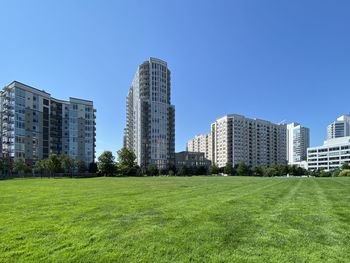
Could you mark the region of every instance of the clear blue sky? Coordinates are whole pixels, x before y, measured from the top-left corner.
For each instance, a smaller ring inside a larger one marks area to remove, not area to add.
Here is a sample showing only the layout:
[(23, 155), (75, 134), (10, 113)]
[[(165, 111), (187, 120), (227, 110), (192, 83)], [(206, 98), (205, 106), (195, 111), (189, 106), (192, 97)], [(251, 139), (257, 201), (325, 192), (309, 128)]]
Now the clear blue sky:
[(97, 153), (107, 149), (115, 151), (122, 146), (122, 138), (125, 121), (125, 97), (138, 64), (152, 56), (166, 60), (172, 72), (172, 100), (176, 107), (176, 151), (184, 150), (187, 140), (196, 134), (209, 131), (211, 122), (225, 114), (236, 113), (277, 122), (284, 120), (291, 122), (300, 122), (311, 129), (311, 145), (321, 144), (325, 137), (327, 124), (340, 115), (350, 112), (350, 1), (271, 1), (267, 0), (217, 1), (157, 1), (153, 0), (101, 1), (70, 0), (50, 1), (24, 1), (9, 0), (0, 2), (0, 85), (4, 86), (12, 81), (17, 80), (49, 92), (55, 97), (66, 100), (69, 96), (92, 99), (97, 109)]

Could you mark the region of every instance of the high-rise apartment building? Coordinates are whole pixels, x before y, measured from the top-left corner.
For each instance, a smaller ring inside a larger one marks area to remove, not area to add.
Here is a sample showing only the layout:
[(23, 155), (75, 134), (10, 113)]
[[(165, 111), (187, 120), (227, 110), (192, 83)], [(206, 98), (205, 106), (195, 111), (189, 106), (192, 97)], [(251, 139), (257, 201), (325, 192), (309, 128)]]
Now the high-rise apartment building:
[(301, 161), (306, 161), (307, 157), (307, 147), (308, 149), (310, 143), (309, 132), (309, 128), (304, 127), (302, 126), (298, 123), (291, 123), (287, 125), (287, 156), (288, 164), (293, 165), (300, 165)]
[(205, 134), (197, 135), (192, 139), (187, 142), (187, 146), (186, 147), (188, 152), (199, 152), (204, 153), (205, 158), (209, 160), (212, 160), (212, 145), (213, 141), (212, 140), (212, 136), (210, 132), (209, 134)]
[(124, 146), (133, 151), (137, 158), (137, 163), (142, 167), (146, 167), (150, 164), (156, 164), (160, 170), (175, 164), (175, 108), (171, 103), (171, 84), (170, 71), (167, 66), (167, 62), (155, 58), (151, 58), (140, 65), (139, 64), (127, 96), (126, 123), (126, 127), (124, 131)]
[(350, 136), (350, 115), (343, 115), (339, 117), (338, 116), (337, 120), (328, 125), (327, 130), (327, 139), (330, 139), (343, 137)]
[(51, 153), (68, 155), (77, 160), (83, 161), (88, 165), (95, 161), (95, 138), (96, 134), (95, 125), (95, 111), (92, 101), (72, 98), (67, 101), (59, 100), (51, 97), (49, 93), (29, 86), (16, 81), (14, 81), (3, 89), (0, 94), (1, 130), (2, 139), (1, 142), (1, 149), (3, 157), (13, 159), (20, 158), (31, 164), (37, 160), (48, 158)]
[(243, 162), (251, 166), (269, 166), (275, 164), (286, 164), (286, 125), (274, 124), (268, 121), (257, 119), (253, 119), (247, 118), (241, 115), (231, 114), (218, 119), (211, 125), (211, 129), (213, 144), (213, 162), (220, 167), (224, 167), (227, 163), (231, 163), (234, 165)]

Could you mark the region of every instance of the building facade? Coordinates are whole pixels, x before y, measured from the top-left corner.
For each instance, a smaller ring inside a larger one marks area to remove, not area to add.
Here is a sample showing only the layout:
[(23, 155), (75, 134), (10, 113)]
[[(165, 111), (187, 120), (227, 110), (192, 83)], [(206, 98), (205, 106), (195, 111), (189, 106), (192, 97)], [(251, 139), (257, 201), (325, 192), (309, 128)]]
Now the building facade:
[(124, 132), (124, 146), (134, 152), (137, 158), (137, 163), (142, 167), (146, 167), (150, 164), (156, 164), (159, 169), (164, 169), (175, 164), (175, 108), (171, 103), (171, 76), (166, 62), (155, 58), (151, 58), (138, 67), (127, 96), (126, 119), (126, 126)]
[(346, 136), (348, 137), (343, 137), (330, 139), (326, 140), (322, 146), (308, 148), (307, 153), (307, 161), (309, 170), (315, 170), (320, 169), (329, 171), (340, 168), (343, 163), (350, 163), (350, 136)]
[(197, 135), (192, 139), (188, 141), (186, 147), (187, 151), (192, 152), (199, 152), (204, 153), (206, 159), (211, 160), (212, 160), (212, 145), (213, 141), (212, 140), (212, 135), (210, 132), (209, 134), (205, 134)]
[(286, 126), (284, 125), (274, 124), (268, 121), (256, 119), (247, 118), (241, 115), (234, 114), (230, 114), (216, 120), (211, 126), (211, 131), (213, 143), (213, 163), (220, 167), (224, 167), (227, 163), (231, 163), (234, 165), (244, 162), (248, 165), (253, 166), (269, 166), (275, 164), (286, 164)]
[(33, 163), (37, 160), (48, 158), (50, 154), (62, 154), (70, 156), (74, 159), (84, 161), (87, 166), (95, 160), (95, 138), (96, 134), (95, 117), (95, 110), (93, 107), (93, 102), (81, 99), (71, 98), (67, 101), (59, 100), (51, 97), (49, 93), (29, 86), (16, 81), (14, 81), (3, 89), (0, 94), (1, 120), (1, 149), (3, 157), (13, 159), (19, 158), (24, 159), (28, 164)]
[(175, 158), (176, 162), (175, 164), (176, 168), (185, 167), (204, 167), (208, 169), (211, 164), (211, 161), (206, 158), (205, 159), (205, 154), (201, 152), (195, 152), (183, 151), (175, 154)]
[(339, 117), (338, 116), (337, 120), (328, 125), (327, 130), (327, 139), (330, 139), (343, 137), (350, 136), (350, 115), (343, 115)]
[(288, 164), (293, 165), (301, 165), (301, 161), (302, 162), (307, 160), (307, 149), (310, 145), (310, 141), (309, 128), (304, 127), (302, 126), (298, 123), (289, 123), (291, 124), (287, 124), (287, 133), (286, 137), (287, 141), (287, 158)]

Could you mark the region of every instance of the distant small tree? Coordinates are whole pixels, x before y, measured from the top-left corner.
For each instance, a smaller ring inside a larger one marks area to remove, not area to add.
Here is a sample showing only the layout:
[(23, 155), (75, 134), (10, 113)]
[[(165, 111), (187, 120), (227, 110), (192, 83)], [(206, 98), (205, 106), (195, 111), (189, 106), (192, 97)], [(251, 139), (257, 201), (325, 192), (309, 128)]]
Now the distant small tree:
[(89, 164), (89, 173), (96, 173), (98, 171), (97, 164), (94, 162), (93, 162)]
[(44, 160), (37, 160), (35, 163), (34, 169), (38, 174), (39, 172), (41, 177), (42, 177), (44, 172), (45, 172), (45, 165)]
[(338, 177), (340, 173), (342, 170), (340, 169), (336, 169), (332, 171), (332, 177)]
[(250, 173), (249, 167), (243, 162), (240, 162), (237, 168), (237, 174), (240, 176), (248, 176)]
[(279, 165), (276, 167), (278, 171), (280, 177), (281, 176), (286, 176), (289, 172), (288, 167), (289, 169), (289, 166), (284, 164), (280, 165)]
[(253, 168), (253, 175), (256, 176), (264, 176), (264, 168), (260, 166), (256, 166), (258, 167)]
[(343, 164), (342, 162), (341, 169), (344, 170), (350, 170), (350, 164), (346, 162), (344, 162)]
[(159, 175), (159, 171), (157, 165), (153, 164), (149, 164), (147, 167), (147, 175), (150, 176), (154, 176)]
[(175, 165), (170, 165), (168, 170), (168, 174), (169, 176), (173, 176), (176, 175), (177, 171), (177, 169)]
[(60, 158), (61, 166), (62, 170), (66, 173), (70, 173), (72, 175), (74, 170), (76, 166), (76, 163), (74, 159), (69, 156), (63, 155), (61, 155)]
[(279, 175), (278, 170), (274, 167), (268, 167), (264, 169), (264, 176), (268, 177), (272, 177), (277, 176)]
[(79, 173), (83, 173), (87, 171), (87, 168), (85, 162), (81, 160), (77, 160), (75, 161), (76, 165), (77, 168)]
[(22, 174), (28, 170), (28, 166), (27, 165), (23, 159), (15, 159), (13, 166), (13, 170), (19, 174)]
[(227, 163), (224, 168), (224, 171), (223, 172), (228, 175), (233, 175), (234, 173), (234, 168), (232, 164), (233, 163)]
[(198, 170), (197, 167), (198, 166), (189, 166), (188, 169), (188, 175), (197, 175)]
[(209, 168), (209, 173), (212, 174), (216, 175), (219, 174), (219, 169), (217, 165), (216, 167), (215, 163), (213, 166), (212, 164)]
[(47, 162), (46, 165), (51, 174), (58, 173), (61, 171), (61, 157), (56, 154), (51, 154), (48, 159), (44, 160)]
[(5, 166), (5, 165), (2, 159), (0, 159), (0, 174), (2, 174), (4, 170)]
[(112, 176), (115, 170), (115, 166), (114, 161), (115, 157), (113, 155), (111, 151), (104, 151), (98, 158), (98, 162), (97, 167), (98, 165), (98, 171), (102, 174), (106, 176)]
[(318, 177), (330, 177), (332, 175), (331, 172), (323, 170), (322, 170), (318, 173)]
[(296, 175), (298, 174), (297, 167), (296, 165), (290, 165), (288, 169), (289, 173), (289, 174), (297, 176)]
[(188, 170), (186, 166), (181, 166), (178, 171), (178, 175), (180, 176), (184, 176), (188, 175)]
[(200, 166), (199, 168), (198, 166), (197, 173), (199, 175), (207, 175), (208, 172), (206, 167), (204, 166)]

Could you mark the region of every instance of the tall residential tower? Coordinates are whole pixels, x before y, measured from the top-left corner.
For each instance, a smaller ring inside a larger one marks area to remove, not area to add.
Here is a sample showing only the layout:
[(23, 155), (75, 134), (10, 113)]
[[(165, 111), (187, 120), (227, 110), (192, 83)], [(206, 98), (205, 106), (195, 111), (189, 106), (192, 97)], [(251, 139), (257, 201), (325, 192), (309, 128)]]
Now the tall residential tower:
[(338, 116), (337, 120), (328, 125), (327, 130), (327, 139), (331, 139), (343, 137), (350, 136), (350, 115), (343, 115), (339, 117)]
[(298, 123), (291, 123), (287, 125), (287, 159), (289, 164), (292, 165), (300, 165), (301, 161), (306, 161), (307, 157), (307, 147), (308, 149), (310, 143), (309, 132), (309, 128), (304, 127), (302, 126)]
[(175, 164), (175, 108), (171, 103), (171, 84), (170, 71), (167, 66), (167, 62), (155, 58), (151, 58), (140, 65), (139, 64), (127, 96), (126, 125), (124, 132), (124, 146), (133, 151), (137, 158), (137, 163), (142, 167), (146, 167), (150, 164), (155, 164), (160, 169), (164, 169)]

